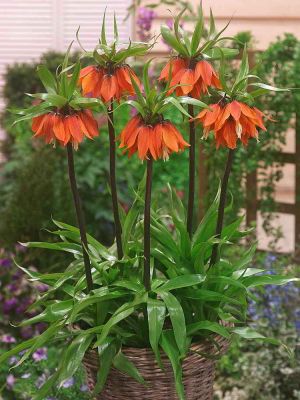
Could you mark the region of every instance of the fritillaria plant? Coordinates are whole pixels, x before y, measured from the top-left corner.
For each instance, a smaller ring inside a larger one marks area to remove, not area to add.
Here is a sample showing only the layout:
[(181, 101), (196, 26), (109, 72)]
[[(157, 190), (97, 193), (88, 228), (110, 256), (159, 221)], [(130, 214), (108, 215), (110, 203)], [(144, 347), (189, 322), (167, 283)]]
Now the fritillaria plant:
[(47, 92), (46, 93), (30, 94), (28, 95), (41, 101), (40, 103), (25, 110), (14, 111), (21, 116), (16, 120), (16, 123), (26, 120), (32, 120), (32, 129), (35, 138), (42, 138), (48, 144), (58, 144), (67, 148), (68, 169), (69, 177), (80, 234), (81, 239), (87, 285), (88, 291), (92, 290), (93, 286), (90, 261), (87, 251), (87, 236), (83, 212), (75, 175), (73, 148), (77, 150), (79, 145), (85, 138), (92, 139), (99, 135), (98, 125), (91, 110), (106, 112), (106, 110), (103, 104), (99, 99), (82, 97), (81, 93), (77, 90), (77, 84), (80, 72), (80, 62), (70, 66), (68, 62), (69, 54), (71, 48), (71, 44), (68, 49), (62, 65), (58, 67), (55, 77), (46, 66), (42, 65), (38, 67), (38, 75)]
[(140, 82), (132, 68), (126, 63), (126, 59), (133, 56), (143, 56), (154, 45), (140, 42), (134, 43), (130, 41), (128, 44), (120, 43), (117, 24), (115, 14), (114, 17), (114, 38), (112, 42), (108, 43), (106, 34), (105, 17), (104, 13), (100, 38), (99, 43), (92, 52), (88, 52), (83, 49), (85, 57), (93, 59), (93, 64), (81, 69), (79, 77), (79, 84), (82, 90), (83, 95), (87, 97), (94, 97), (100, 99), (107, 104), (108, 128), (110, 144), (110, 185), (112, 200), (118, 258), (122, 260), (123, 254), (121, 235), (122, 231), (118, 206), (118, 202), (116, 176), (116, 160), (115, 141), (114, 116), (114, 101), (119, 102), (123, 96), (134, 95), (134, 89), (132, 83), (132, 78), (139, 87)]
[[(212, 61), (220, 59), (222, 54), (226, 57), (230, 57), (235, 56), (238, 52), (234, 49), (226, 48), (220, 49), (218, 44), (228, 38), (222, 36), (229, 23), (219, 32), (216, 30), (214, 18), (212, 12), (210, 14), (209, 29), (205, 27), (203, 11), (201, 2), (199, 9), (199, 13), (195, 27), (191, 37), (186, 31), (180, 27), (180, 22), (185, 10), (184, 10), (174, 19), (173, 30), (167, 25), (162, 25), (161, 30), (161, 34), (166, 43), (173, 49), (175, 53), (163, 69), (160, 75), (160, 80), (167, 80), (170, 72), (172, 77), (171, 84), (172, 89), (169, 91), (175, 91), (177, 96), (184, 95), (199, 99), (208, 92), (209, 87), (221, 89), (221, 85), (218, 74), (212, 65)], [(188, 205), (187, 228), (191, 237), (193, 230), (194, 203), (195, 193), (195, 179), (196, 163), (195, 159), (196, 149), (196, 137), (194, 120), (191, 118), (189, 126), (189, 141), (190, 145), (189, 164), (189, 182)], [(189, 104), (188, 109), (189, 114), (194, 116), (193, 104)]]
[(189, 146), (175, 126), (170, 120), (165, 119), (164, 114), (167, 109), (171, 106), (175, 107), (184, 115), (191, 117), (180, 104), (190, 104), (198, 106), (202, 108), (207, 108), (206, 104), (198, 100), (183, 96), (176, 98), (169, 95), (173, 89), (171, 75), (169, 71), (169, 79), (165, 88), (162, 92), (158, 92), (156, 87), (151, 87), (149, 82), (148, 71), (151, 60), (145, 64), (143, 72), (143, 83), (144, 91), (143, 93), (132, 75), (131, 81), (134, 88), (137, 100), (129, 100), (123, 104), (128, 104), (135, 108), (138, 114), (129, 121), (120, 135), (121, 143), (119, 148), (124, 148), (130, 156), (137, 152), (139, 159), (147, 161), (147, 172), (145, 198), (144, 219), (144, 285), (147, 291), (151, 289), (150, 266), (150, 221), (152, 177), (153, 161), (159, 159), (167, 160), (172, 153), (182, 151)]
[[(250, 138), (258, 139), (258, 129), (265, 130), (265, 113), (255, 108), (255, 98), (269, 90), (280, 90), (255, 81), (256, 77), (250, 74), (245, 50), (239, 73), (232, 87), (228, 85), (224, 67), (224, 55), (233, 55), (232, 50), (217, 49), (222, 31), (216, 34), (212, 14), (210, 20), (209, 38), (201, 45), (203, 18), (201, 13), (191, 39), (179, 28), (180, 16), (175, 19), (174, 34), (162, 27), (163, 38), (178, 52), (161, 74), (161, 80), (166, 80), (166, 87), (160, 90), (149, 83), (148, 72), (150, 61), (145, 64), (142, 83), (125, 61), (128, 56), (145, 54), (150, 45), (130, 43), (125, 49), (119, 48), (117, 29), (115, 22), (115, 39), (111, 45), (107, 45), (104, 18), (100, 43), (91, 54), (95, 64), (80, 70), (80, 63), (68, 66), (68, 54), (54, 77), (43, 65), (37, 71), (48, 93), (32, 95), (41, 100), (40, 104), (18, 112), (20, 116), (18, 121), (31, 120), (33, 133), (47, 142), (67, 147), (69, 174), (79, 228), (54, 220), (57, 229), (52, 233), (60, 239), (57, 243), (29, 242), (25, 246), (58, 250), (73, 254), (74, 259), (63, 272), (42, 274), (20, 267), (32, 280), (47, 284), (49, 290), (31, 306), (43, 305), (43, 312), (19, 324), (24, 327), (37, 323), (47, 323), (47, 328), (41, 334), (22, 343), (0, 356), (0, 363), (23, 351), (19, 366), (38, 349), (50, 342), (63, 342), (62, 352), (53, 374), (34, 396), (34, 400), (44, 400), (54, 387), (59, 387), (76, 372), (85, 356), (93, 349), (97, 349), (99, 366), (94, 394), (101, 392), (105, 385), (112, 366), (145, 385), (143, 375), (121, 349), (125, 347), (151, 348), (158, 364), (162, 368), (161, 352), (167, 354), (173, 369), (176, 389), (179, 400), (185, 400), (182, 361), (192, 350), (192, 343), (207, 341), (216, 349), (210, 356), (222, 355), (214, 335), (219, 335), (229, 340), (233, 335), (279, 344), (278, 340), (266, 337), (249, 326), (248, 319), (249, 288), (270, 284), (282, 285), (296, 279), (286, 276), (270, 275), (262, 270), (248, 266), (255, 251), (255, 244), (240, 254), (238, 260), (226, 254), (226, 250), (246, 234), (239, 230), (240, 218), (223, 227), (227, 186), (235, 149), (239, 140), (246, 146)], [(105, 247), (97, 239), (86, 233), (74, 169), (73, 148), (78, 148), (84, 137), (91, 139), (98, 135), (98, 127), (92, 111), (102, 111), (108, 115), (110, 150), (110, 173), (117, 246)], [(217, 147), (228, 147), (228, 159), (220, 190), (196, 230), (192, 232), (194, 185), (195, 120), (203, 125), (204, 139), (213, 131)], [(133, 204), (128, 213), (119, 219), (115, 175), (115, 135), (113, 115), (113, 102), (119, 102), (129, 94), (135, 94), (136, 100), (123, 101), (136, 109), (137, 113), (119, 134), (120, 148), (130, 156), (136, 154), (146, 165), (146, 176), (139, 185)], [(190, 147), (190, 192), (187, 210), (172, 188), (168, 189), (168, 209), (163, 212), (151, 203), (153, 162), (160, 159), (167, 160), (172, 153), (183, 151)], [(190, 144), (186, 141), (173, 122), (166, 118), (166, 109), (174, 107), (190, 120)], [(221, 68), (218, 74), (209, 62), (216, 56), (221, 59)], [(206, 93), (209, 106), (195, 97)], [(197, 116), (193, 115), (193, 106), (203, 108)], [(255, 90), (250, 93), (246, 90), (252, 86)], [(172, 224), (173, 230), (168, 229), (168, 224)]]
[[(202, 111), (196, 116), (195, 120), (201, 122), (205, 139), (211, 131), (214, 135), (217, 148), (222, 147), (227, 147), (229, 151), (221, 186), (220, 198), (216, 231), (216, 238), (221, 238), (228, 182), (233, 163), (234, 153), (239, 140), (245, 146), (247, 146), (249, 139), (254, 137), (258, 142), (259, 130), (266, 131), (264, 123), (264, 119), (270, 118), (263, 112), (255, 107), (255, 99), (271, 91), (283, 91), (288, 90), (274, 87), (259, 82), (260, 78), (250, 73), (247, 50), (245, 47), (240, 68), (238, 73), (232, 86), (230, 87), (227, 82), (225, 65), (224, 61), (220, 70), (220, 78), (222, 89), (212, 91), (213, 97), (218, 99), (217, 103), (210, 104), (209, 108)], [(214, 265), (218, 258), (218, 242), (213, 247), (210, 263), (210, 267)], [(257, 90), (248, 91), (253, 88)]]

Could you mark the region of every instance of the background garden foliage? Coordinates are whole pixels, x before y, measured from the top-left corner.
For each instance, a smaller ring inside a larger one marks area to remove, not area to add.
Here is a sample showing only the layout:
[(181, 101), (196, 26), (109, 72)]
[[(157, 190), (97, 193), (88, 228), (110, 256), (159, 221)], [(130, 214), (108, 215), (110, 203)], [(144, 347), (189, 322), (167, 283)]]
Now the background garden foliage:
[[(66, 260), (66, 255), (54, 254), (36, 249), (24, 252), (14, 246), (17, 241), (45, 241), (53, 236), (46, 230), (51, 227), (50, 217), (73, 224), (75, 220), (68, 186), (65, 155), (61, 148), (54, 152), (50, 148), (30, 141), (31, 131), (27, 122), (11, 127), (13, 118), (6, 112), (2, 117), (2, 124), (9, 136), (2, 146), (7, 159), (2, 171), (0, 193), (0, 213), (3, 217), (0, 221), (0, 246), (9, 249), (0, 256), (0, 286), (8, 288), (2, 294), (0, 312), (0, 330), (7, 333), (1, 337), (1, 348), (9, 348), (18, 340), (17, 331), (10, 326), (8, 321), (17, 321), (16, 309), (34, 301), (43, 288), (31, 286), (26, 282), (22, 273), (14, 267), (13, 258), (22, 260), (22, 265), (33, 266), (39, 270), (57, 270), (61, 256)], [(243, 344), (233, 344), (230, 351), (219, 364), (219, 378), (216, 385), (216, 399), (261, 400), (287, 400), (300, 399), (300, 349), (296, 351), (298, 365), (292, 365), (286, 354), (271, 345)], [(236, 154), (230, 188), (235, 195), (235, 205), (245, 204), (245, 193), (241, 185), (246, 173), (259, 167), (263, 170), (270, 166), (275, 167), (271, 175), (261, 174), (262, 207), (265, 214), (264, 227), (276, 239), (281, 234), (272, 228), (272, 213), (274, 209), (274, 185), (281, 177), (280, 164), (277, 159), (278, 144), (285, 142), (285, 133), (299, 107), (300, 100), (296, 93), (277, 92), (263, 98), (264, 109), (269, 110), (276, 123), (268, 123), (268, 133), (260, 136), (260, 147), (253, 142), (247, 148), (239, 147)], [(102, 242), (110, 244), (113, 236), (108, 179), (108, 137), (105, 121), (101, 121), (101, 136), (96, 139), (96, 144), (86, 141), (81, 151), (76, 154), (76, 170), (89, 231)], [(273, 335), (294, 347), (299, 339), (299, 287), (293, 283), (286, 287), (267, 287), (265, 291), (257, 290), (252, 293), (259, 301), (258, 307), (250, 306), (249, 315), (253, 325), (264, 329), (266, 336)], [(8, 370), (8, 366), (0, 365), (0, 394), (5, 400), (30, 399), (32, 394), (53, 371), (57, 350), (50, 347), (38, 350), (17, 372)], [(258, 73), (265, 81), (270, 76), (277, 87), (297, 87), (297, 78), (300, 74), (300, 42), (292, 35), (286, 35), (268, 48), (263, 56), (258, 55)], [(35, 72), (37, 64), (44, 61), (52, 72), (62, 60), (63, 55), (51, 52), (44, 55), (38, 63), (13, 65), (8, 68), (5, 77), (4, 95), (8, 108), (28, 106), (30, 99), (24, 100), (24, 92), (41, 92), (41, 87)], [(166, 199), (165, 190), (168, 181), (185, 200), (183, 188), (187, 186), (187, 152), (178, 156), (173, 154), (172, 163), (156, 162), (154, 173), (154, 185), (160, 189), (160, 205)], [(141, 179), (143, 171), (138, 160), (134, 158), (128, 161), (126, 157), (117, 157), (117, 165), (122, 174), (118, 174), (119, 199), (126, 211), (132, 202), (135, 183)], [(204, 145), (207, 156), (210, 185), (206, 202), (207, 207), (211, 204), (225, 162), (226, 152), (222, 150), (216, 152), (209, 139)], [(75, 378), (66, 382), (58, 397), (48, 397), (63, 400), (74, 398), (84, 399), (87, 394), (82, 370)], [(263, 267), (272, 273), (291, 264), (289, 258), (277, 258), (269, 255), (255, 258), (256, 267)], [(149, 18), (153, 18), (153, 13), (140, 13), (139, 17), (142, 31), (150, 37)], [(130, 116), (130, 110), (124, 108), (116, 120), (116, 131), (118, 134)], [(38, 333), (30, 325), (26, 331), (18, 330), (24, 339)], [(169, 118), (181, 124), (181, 116), (176, 112)], [(242, 34), (238, 39), (249, 42), (252, 38), (250, 34)], [(234, 218), (239, 211), (237, 207), (231, 211), (230, 219)], [(158, 74), (158, 69), (152, 71), (154, 79)], [(297, 268), (293, 267), (289, 272), (298, 273)], [(40, 310), (34, 310), (32, 315)]]

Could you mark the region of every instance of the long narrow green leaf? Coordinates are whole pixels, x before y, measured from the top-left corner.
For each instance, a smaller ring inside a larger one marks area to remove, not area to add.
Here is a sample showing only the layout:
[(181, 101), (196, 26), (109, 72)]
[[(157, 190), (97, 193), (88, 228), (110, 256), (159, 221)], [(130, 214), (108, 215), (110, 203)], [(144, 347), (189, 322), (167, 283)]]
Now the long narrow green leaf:
[(161, 363), (161, 359), (158, 344), (159, 346), (159, 341), (161, 336), (164, 323), (165, 319), (166, 309), (165, 304), (161, 301), (152, 299), (148, 299), (147, 305), (147, 309), (149, 329), (149, 338), (151, 346), (156, 357), (157, 362), (161, 369), (164, 369)]
[(197, 285), (200, 283), (204, 282), (206, 276), (202, 275), (196, 275), (189, 274), (191, 275), (186, 275), (178, 276), (172, 279), (171, 279), (157, 289), (156, 290), (157, 294), (163, 291), (169, 291), (186, 287)]
[(118, 28), (117, 24), (116, 15), (114, 11), (114, 37), (116, 42), (118, 42), (119, 38)]
[(34, 340), (32, 345), (25, 353), (14, 367), (16, 367), (20, 365), (33, 353), (37, 350), (37, 349), (42, 347), (52, 339), (53, 339), (61, 327), (61, 321), (57, 321), (51, 325), (40, 335), (34, 338), (36, 340)]
[(216, 333), (226, 338), (230, 338), (230, 334), (227, 329), (223, 326), (216, 322), (206, 321), (200, 321), (195, 323), (187, 325), (187, 334), (189, 335), (193, 335), (202, 331), (203, 330), (207, 330), (211, 332)]
[(0, 355), (0, 363), (1, 365), (8, 359), (13, 356), (18, 354), (23, 351), (29, 348), (33, 345), (36, 340), (35, 336), (34, 338), (29, 339), (15, 346), (10, 350)]
[(107, 45), (106, 35), (106, 31), (105, 27), (106, 23), (106, 7), (105, 9), (102, 21), (101, 36), (101, 44)]
[(184, 109), (176, 98), (172, 97), (167, 97), (164, 101), (163, 103), (165, 104), (169, 104), (170, 103), (176, 107), (180, 112), (189, 118), (192, 118), (192, 116)]
[(62, 385), (64, 381), (72, 377), (80, 366), (81, 366), (82, 360), (86, 352), (90, 346), (91, 342), (93, 338), (93, 335), (79, 335), (74, 339), (64, 352), (60, 368), (59, 377), (57, 381), (57, 385), (60, 386)]
[(179, 400), (185, 400), (185, 396), (182, 375), (182, 367), (180, 361), (180, 354), (177, 347), (173, 332), (169, 331), (162, 333), (161, 340), (161, 345), (164, 351), (168, 357), (171, 363), (174, 375), (175, 384), (177, 393)]
[(188, 56), (188, 52), (187, 51), (180, 41), (179, 42), (170, 30), (166, 25), (162, 25), (161, 28), (161, 34), (166, 43), (180, 54), (187, 56)]
[(113, 362), (113, 360), (116, 354), (116, 347), (114, 343), (111, 343), (105, 348), (99, 356), (100, 365), (97, 374), (97, 381), (94, 389), (93, 394), (97, 394), (101, 392), (104, 387)]
[(39, 77), (48, 93), (51, 94), (57, 94), (57, 86), (56, 81), (54, 77), (47, 67), (44, 65), (39, 65), (37, 68), (37, 72)]
[(75, 89), (77, 85), (78, 80), (81, 66), (80, 67), (80, 62), (77, 62), (75, 65), (68, 87), (68, 98), (70, 99), (73, 95)]
[(114, 357), (113, 362), (114, 367), (124, 373), (133, 378), (138, 382), (142, 384), (146, 385), (146, 383), (142, 376), (134, 364), (126, 357), (124, 353), (120, 352)]
[(192, 37), (191, 46), (191, 53), (192, 55), (196, 52), (198, 48), (202, 37), (204, 25), (204, 22), (202, 8), (200, 5), (200, 15), (198, 16), (198, 20), (195, 27)]
[(160, 292), (160, 296), (166, 305), (170, 317), (174, 332), (174, 336), (180, 353), (184, 356), (186, 352), (186, 329), (185, 318), (183, 310), (179, 302), (176, 297), (169, 292)]
[(300, 280), (300, 279), (294, 277), (290, 277), (277, 275), (263, 275), (259, 276), (254, 276), (243, 278), (242, 277), (242, 282), (247, 288), (254, 287), (268, 285), (284, 285), (291, 282), (299, 282)]

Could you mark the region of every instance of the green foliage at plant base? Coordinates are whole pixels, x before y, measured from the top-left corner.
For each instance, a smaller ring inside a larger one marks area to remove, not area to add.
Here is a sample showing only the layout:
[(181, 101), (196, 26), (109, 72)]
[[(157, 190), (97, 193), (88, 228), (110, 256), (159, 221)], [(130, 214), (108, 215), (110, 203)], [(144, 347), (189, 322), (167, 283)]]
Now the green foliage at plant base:
[[(153, 265), (150, 292), (146, 291), (143, 284), (143, 239), (142, 218), (145, 180), (142, 180), (129, 214), (122, 216), (122, 237), (124, 257), (120, 262), (116, 256), (116, 247), (107, 248), (90, 235), (88, 239), (94, 289), (87, 294), (82, 252), (78, 228), (54, 220), (57, 228), (53, 233), (61, 239), (57, 243), (29, 242), (25, 246), (72, 253), (75, 259), (60, 273), (42, 274), (20, 267), (32, 279), (49, 285), (49, 290), (36, 302), (44, 308), (41, 313), (23, 322), (20, 327), (42, 322), (48, 323), (48, 327), (41, 335), (27, 341), (0, 357), (0, 362), (4, 362), (12, 356), (26, 349), (19, 363), (28, 359), (36, 349), (50, 343), (61, 343), (67, 338), (71, 339), (58, 361), (57, 369), (51, 377), (34, 396), (34, 400), (42, 400), (53, 387), (72, 377), (81, 364), (85, 352), (91, 347), (98, 348), (100, 363), (107, 363), (107, 368), (99, 370), (97, 390), (102, 390), (110, 366), (124, 370), (138, 381), (143, 382), (141, 374), (122, 352), (122, 346), (151, 347), (160, 365), (160, 351), (164, 351), (172, 362), (177, 392), (181, 400), (185, 399), (181, 375), (181, 360), (187, 353), (192, 342), (206, 338), (213, 341), (213, 333), (229, 338), (235, 336), (279, 345), (278, 340), (267, 337), (247, 325), (247, 313), (249, 289), (267, 284), (282, 285), (297, 279), (285, 276), (262, 274), (264, 270), (248, 267), (255, 250), (254, 245), (237, 260), (226, 256), (226, 249), (233, 247), (232, 243), (246, 235), (238, 229), (241, 218), (224, 227), (221, 238), (217, 240), (214, 236), (220, 192), (190, 240), (185, 225), (186, 215), (181, 201), (170, 188), (168, 194), (170, 215), (153, 209), (151, 222), (152, 244), (151, 252)], [(208, 265), (213, 246), (217, 241), (221, 246), (221, 259), (210, 269)], [(235, 322), (235, 327), (220, 325), (219, 320)], [(171, 223), (175, 230), (173, 235), (168, 228)], [(74, 330), (74, 324), (80, 328)], [(52, 300), (54, 293), (56, 300)]]

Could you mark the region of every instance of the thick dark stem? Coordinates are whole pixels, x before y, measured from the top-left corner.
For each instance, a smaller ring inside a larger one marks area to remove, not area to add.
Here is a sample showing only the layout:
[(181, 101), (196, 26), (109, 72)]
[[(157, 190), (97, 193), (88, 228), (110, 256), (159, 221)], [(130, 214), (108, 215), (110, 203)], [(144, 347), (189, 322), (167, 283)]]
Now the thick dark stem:
[(81, 204), (81, 202), (77, 185), (74, 164), (74, 160), (72, 144), (68, 142), (67, 147), (68, 169), (69, 179), (72, 192), (73, 198), (80, 235), (82, 247), (84, 264), (87, 286), (88, 291), (91, 291), (93, 288), (93, 283), (91, 271), (91, 266), (89, 256), (86, 249), (88, 248), (86, 230), (84, 216)]
[(148, 292), (151, 288), (150, 275), (150, 235), (151, 201), (152, 177), (153, 161), (151, 157), (147, 162), (147, 169), (146, 188), (145, 197), (144, 220), (144, 277), (143, 275), (145, 288)]
[[(195, 191), (195, 152), (196, 148), (195, 127), (195, 122), (190, 120), (189, 125), (189, 141), (190, 145), (189, 152), (189, 188), (188, 199), (187, 222), (187, 230), (190, 237), (192, 236), (193, 226), (194, 203)], [(193, 105), (188, 104), (188, 111), (191, 116), (194, 117), (194, 110)]]
[[(232, 167), (234, 155), (235, 150), (229, 149), (227, 161), (226, 166), (221, 185), (220, 202), (219, 202), (217, 222), (216, 230), (215, 234), (216, 238), (220, 239), (222, 232), (223, 224), (226, 201), (228, 182), (230, 174)], [(217, 262), (218, 254), (218, 248), (219, 246), (217, 242), (213, 247), (209, 267), (210, 268)]]
[(114, 116), (113, 113), (113, 102), (112, 100), (110, 106), (108, 109), (108, 126), (110, 146), (110, 184), (112, 200), (113, 211), (115, 230), (117, 249), (118, 259), (123, 259), (122, 237), (121, 239), (122, 230), (119, 213), (118, 205), (118, 201), (116, 181), (116, 155), (115, 132), (113, 121)]

